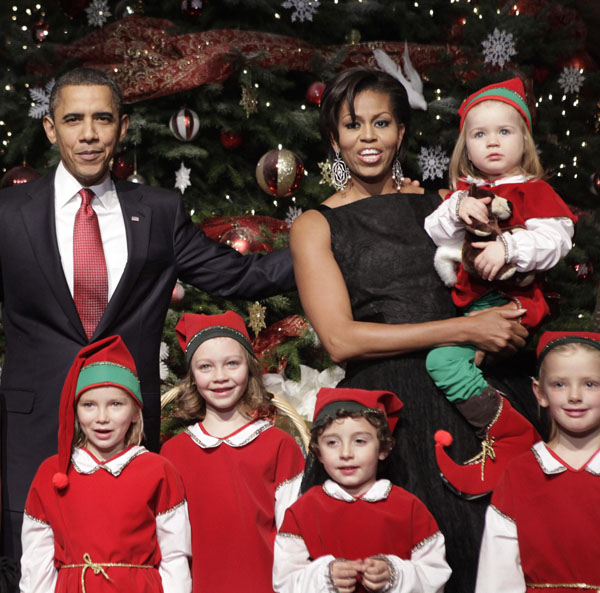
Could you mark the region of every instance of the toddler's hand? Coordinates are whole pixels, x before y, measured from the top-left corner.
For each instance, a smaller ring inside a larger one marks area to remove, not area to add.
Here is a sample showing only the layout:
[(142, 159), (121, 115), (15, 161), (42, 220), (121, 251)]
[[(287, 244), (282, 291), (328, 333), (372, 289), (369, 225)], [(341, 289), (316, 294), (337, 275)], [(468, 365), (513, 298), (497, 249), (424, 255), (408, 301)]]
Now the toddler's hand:
[(458, 208), (458, 216), (464, 223), (468, 225), (472, 224), (472, 219), (475, 219), (482, 223), (489, 223), (487, 204), (491, 202), (492, 198), (488, 197), (477, 199), (471, 196), (466, 196), (460, 200)]
[(502, 241), (491, 241), (487, 242), (480, 242), (472, 243), (472, 246), (483, 250), (478, 254), (473, 262), (476, 270), (483, 280), (492, 281), (500, 269), (506, 262), (506, 258), (504, 245)]
[(332, 582), (337, 588), (340, 593), (353, 593), (355, 590), (357, 581), (359, 577), (359, 573), (363, 570), (363, 563), (361, 560), (351, 561), (339, 559), (332, 562), (329, 569)]
[(389, 582), (391, 577), (389, 567), (386, 561), (375, 557), (372, 557), (365, 559), (364, 564), (362, 584), (369, 590), (374, 592), (379, 591), (384, 588)]

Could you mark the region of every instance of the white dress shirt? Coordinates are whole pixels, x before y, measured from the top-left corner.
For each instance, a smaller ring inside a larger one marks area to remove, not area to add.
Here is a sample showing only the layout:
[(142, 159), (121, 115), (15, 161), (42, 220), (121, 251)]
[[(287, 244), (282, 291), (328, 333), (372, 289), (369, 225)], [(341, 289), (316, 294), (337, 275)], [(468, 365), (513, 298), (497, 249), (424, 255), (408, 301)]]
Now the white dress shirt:
[[(125, 225), (119, 200), (112, 179), (108, 176), (102, 183), (89, 187), (95, 194), (91, 204), (97, 214), (107, 268), (108, 282), (108, 295), (109, 301), (119, 282), (127, 262), (128, 255)], [(73, 294), (73, 231), (76, 212), (81, 204), (81, 197), (77, 194), (83, 187), (66, 169), (61, 161), (56, 171), (54, 183), (55, 201), (54, 201), (57, 241), (63, 269), (71, 294)]]

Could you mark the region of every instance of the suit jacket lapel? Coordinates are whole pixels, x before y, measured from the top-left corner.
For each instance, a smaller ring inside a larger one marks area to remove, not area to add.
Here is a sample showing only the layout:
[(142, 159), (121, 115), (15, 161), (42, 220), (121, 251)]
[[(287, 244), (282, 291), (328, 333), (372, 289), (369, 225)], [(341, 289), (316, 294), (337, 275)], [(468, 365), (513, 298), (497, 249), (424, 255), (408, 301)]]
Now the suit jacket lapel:
[(124, 182), (116, 180), (115, 185), (120, 202), (126, 230), (128, 251), (127, 258), (127, 263), (121, 278), (109, 302), (106, 310), (92, 338), (97, 339), (111, 324), (118, 315), (128, 298), (146, 261), (150, 236), (152, 213), (151, 208), (143, 203), (141, 199), (143, 195), (143, 187), (136, 184)]
[(54, 296), (64, 311), (74, 329), (86, 340), (87, 339), (65, 277), (58, 249), (55, 221), (54, 202), (54, 175), (50, 174), (37, 181), (32, 182), (23, 186), (29, 197), (21, 208), (23, 222), (38, 263)]

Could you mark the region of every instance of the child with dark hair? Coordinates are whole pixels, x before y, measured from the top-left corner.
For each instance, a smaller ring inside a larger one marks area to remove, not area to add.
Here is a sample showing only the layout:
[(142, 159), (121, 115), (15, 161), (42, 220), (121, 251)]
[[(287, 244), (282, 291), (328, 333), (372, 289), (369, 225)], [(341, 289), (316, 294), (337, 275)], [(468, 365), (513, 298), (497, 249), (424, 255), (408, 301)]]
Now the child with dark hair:
[(344, 388), (322, 388), (317, 396), (308, 463), (312, 469), (322, 467), (322, 472), (312, 471), (315, 484), (288, 509), (275, 542), (273, 587), (279, 593), (304, 593), (335, 590), (344, 593), (364, 591), (433, 593), (443, 590), (451, 572), (445, 560), (445, 542), (434, 518), (418, 498), (386, 479), (378, 479), (378, 470), (390, 453), (393, 443), (391, 433), (397, 422), (402, 403), (392, 392)]

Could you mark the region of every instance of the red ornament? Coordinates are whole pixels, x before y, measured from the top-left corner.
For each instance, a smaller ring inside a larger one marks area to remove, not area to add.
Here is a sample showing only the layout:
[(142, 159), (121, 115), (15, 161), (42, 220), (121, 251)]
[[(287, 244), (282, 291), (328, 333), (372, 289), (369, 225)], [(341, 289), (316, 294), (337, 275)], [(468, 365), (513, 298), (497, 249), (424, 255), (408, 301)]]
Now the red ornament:
[(321, 97), (326, 85), (322, 82), (313, 82), (309, 87), (306, 94), (306, 100), (311, 103), (316, 105), (320, 105)]
[(304, 174), (304, 167), (302, 162), (299, 157), (292, 152), (286, 149), (268, 151), (269, 152), (262, 156), (257, 165), (256, 172), (256, 178), (259, 185), (266, 193), (279, 197), (283, 197), (290, 196), (298, 187)]
[(33, 41), (37, 43), (41, 43), (47, 39), (49, 32), (49, 25), (42, 20), (33, 25), (30, 30), (32, 35)]
[(184, 298), (185, 294), (185, 289), (180, 283), (176, 283), (173, 289), (171, 299), (171, 304), (177, 304), (182, 302)]
[(592, 278), (594, 272), (593, 263), (578, 263), (571, 265), (576, 274), (578, 281), (585, 281)]
[(448, 36), (450, 42), (455, 43), (459, 43), (463, 41), (464, 35), (464, 26), (466, 23), (466, 18), (462, 17), (457, 17), (454, 21), (452, 25), (449, 30)]
[(592, 57), (585, 50), (581, 50), (576, 52), (570, 57), (562, 62), (561, 67), (574, 67), (581, 69), (585, 72), (592, 72), (598, 70), (598, 66)]
[(188, 17), (195, 18), (200, 17), (208, 3), (206, 0), (182, 0), (181, 8), (183, 15)]
[(223, 147), (228, 150), (232, 150), (237, 148), (241, 145), (243, 141), (243, 137), (241, 134), (237, 134), (230, 131), (223, 131), (220, 135), (220, 140)]
[(126, 152), (122, 152), (116, 155), (115, 155), (112, 168), (112, 172), (117, 178), (122, 179), (126, 179), (133, 174), (134, 170), (134, 163), (130, 159)]
[(4, 188), (29, 182), (40, 177), (40, 174), (31, 167), (24, 165), (11, 168), (4, 175), (0, 181), (0, 188)]
[(251, 229), (238, 226), (233, 226), (235, 227), (225, 232), (220, 238), (220, 242), (228, 245), (243, 254), (249, 251), (252, 251), (253, 244), (260, 241), (260, 237)]
[(169, 127), (176, 138), (182, 141), (191, 141), (196, 137), (199, 131), (199, 118), (196, 112), (187, 108), (182, 108), (170, 118)]
[(591, 191), (596, 195), (600, 196), (600, 171), (596, 171), (596, 172), (592, 174), (591, 181)]

